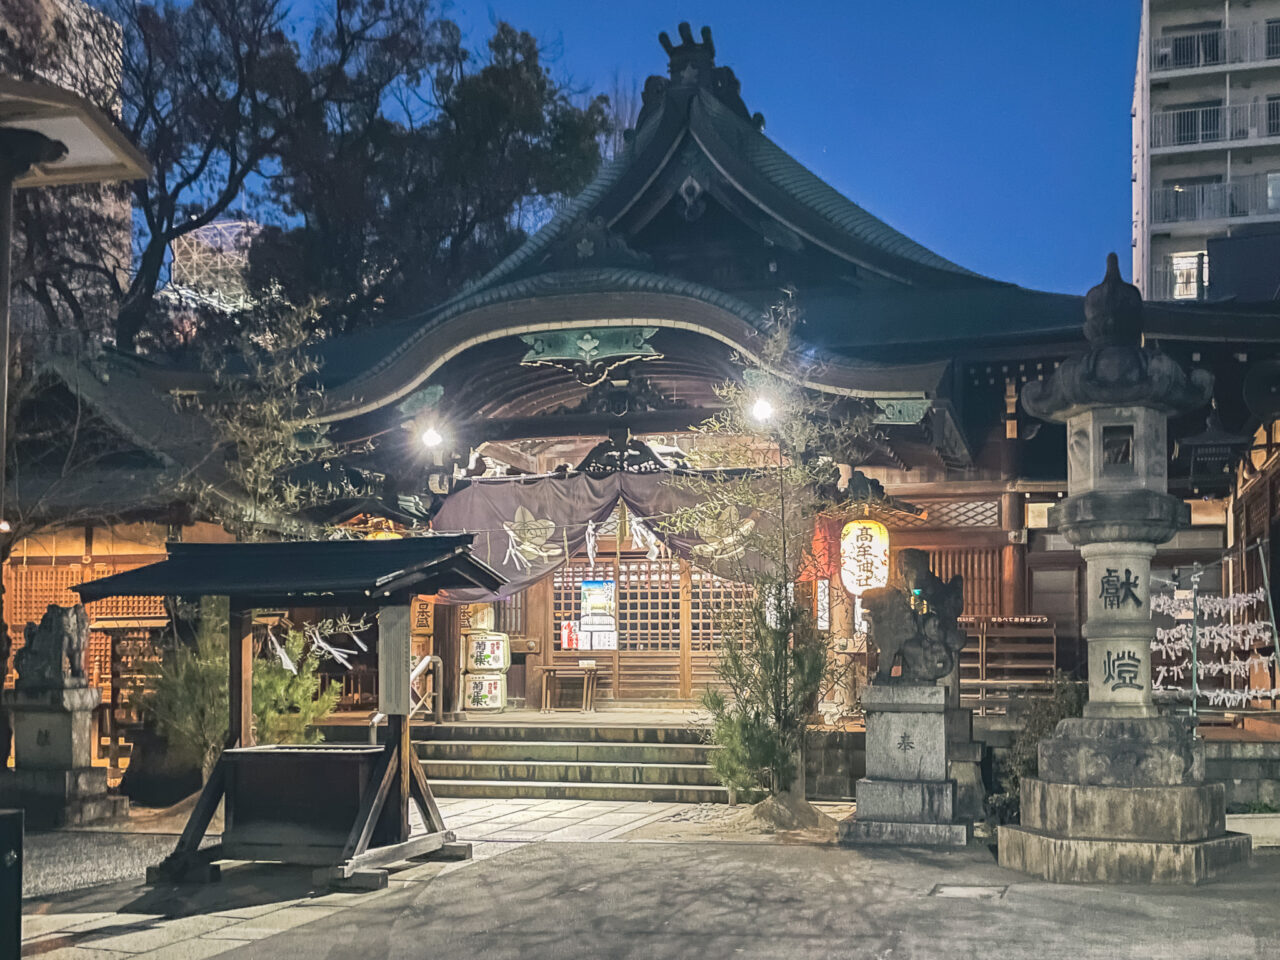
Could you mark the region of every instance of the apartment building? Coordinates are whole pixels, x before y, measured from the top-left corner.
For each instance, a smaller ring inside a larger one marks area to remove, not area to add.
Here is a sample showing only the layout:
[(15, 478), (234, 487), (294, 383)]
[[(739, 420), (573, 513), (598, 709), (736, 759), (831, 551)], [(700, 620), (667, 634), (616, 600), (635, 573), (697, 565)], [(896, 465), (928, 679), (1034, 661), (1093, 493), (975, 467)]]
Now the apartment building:
[(1280, 299), (1280, 0), (1143, 0), (1133, 102), (1133, 278), (1148, 300)]

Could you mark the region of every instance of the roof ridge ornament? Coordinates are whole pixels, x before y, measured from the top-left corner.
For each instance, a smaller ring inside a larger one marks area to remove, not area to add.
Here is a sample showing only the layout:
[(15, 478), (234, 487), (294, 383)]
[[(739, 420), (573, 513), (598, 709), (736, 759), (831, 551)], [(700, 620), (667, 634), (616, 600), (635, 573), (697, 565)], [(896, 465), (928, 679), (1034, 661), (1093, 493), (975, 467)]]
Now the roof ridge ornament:
[(710, 78), (710, 72), (715, 63), (715, 50), (710, 26), (703, 26), (700, 32), (702, 39), (701, 44), (694, 40), (691, 27), (687, 21), (678, 24), (678, 32), (682, 43), (678, 46), (673, 45), (667, 31), (659, 32), (659, 40), (669, 57), (669, 74), (672, 81), (681, 85), (696, 85)]
[(641, 94), (642, 105), (633, 130), (639, 131), (675, 93), (685, 93), (686, 97), (680, 98), (680, 109), (687, 111), (691, 99), (687, 94), (705, 88), (738, 117), (760, 130), (764, 125), (763, 114), (749, 112), (740, 95), (740, 83), (729, 66), (716, 66), (714, 45), (710, 26), (701, 27), (701, 42), (695, 40), (689, 22), (681, 22), (677, 28), (681, 43), (676, 46), (666, 31), (659, 32), (659, 40), (668, 56), (669, 64), (669, 78), (655, 75), (647, 78)]

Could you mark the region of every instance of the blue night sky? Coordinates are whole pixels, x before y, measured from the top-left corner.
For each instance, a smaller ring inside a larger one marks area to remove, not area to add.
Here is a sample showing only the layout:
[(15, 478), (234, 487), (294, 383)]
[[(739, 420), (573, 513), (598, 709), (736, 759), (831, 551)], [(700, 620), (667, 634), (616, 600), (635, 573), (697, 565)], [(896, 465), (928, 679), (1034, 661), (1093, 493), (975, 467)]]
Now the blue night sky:
[(803, 0), (787, 4), (760, 0), (456, 0), (446, 12), (462, 25), (472, 50), (483, 45), (493, 21), (504, 19), (535, 34), (553, 55), (552, 71), (581, 87), (608, 91), (616, 75), (626, 84), (666, 70), (666, 58), (656, 38), (661, 29), (675, 37), (679, 21), (711, 26), (719, 63), (735, 69), (748, 109), (764, 113), (768, 136), (843, 193), (902, 232), (958, 263), (990, 276), (1045, 290), (1082, 293), (1102, 278), (1106, 252), (1117, 250), (1126, 276), (1130, 257), (1130, 110), (1140, 5), (1129, 0), (1076, 0), (1062, 5), (1015, 0)]

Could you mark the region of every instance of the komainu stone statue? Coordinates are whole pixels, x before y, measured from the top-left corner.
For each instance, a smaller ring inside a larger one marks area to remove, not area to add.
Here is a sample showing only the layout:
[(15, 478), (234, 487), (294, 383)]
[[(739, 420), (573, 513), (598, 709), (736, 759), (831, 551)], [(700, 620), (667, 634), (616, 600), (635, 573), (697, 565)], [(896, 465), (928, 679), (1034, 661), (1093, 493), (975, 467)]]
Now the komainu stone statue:
[[(958, 575), (945, 582), (930, 571), (927, 552), (907, 548), (898, 554), (895, 582), (888, 587), (871, 590), (864, 594), (862, 604), (869, 621), (868, 641), (877, 649), (878, 665), (875, 682), (917, 683), (934, 681), (948, 675), (955, 668), (957, 655), (969, 638), (956, 625), (963, 608), (962, 577)], [(891, 676), (894, 665), (901, 664), (901, 676)]]
[(15, 686), (20, 689), (78, 687), (87, 685), (84, 663), (89, 634), (88, 617), (82, 604), (66, 607), (50, 604), (38, 625), (29, 622), (24, 630), (25, 644), (14, 657), (14, 665), (17, 675)]

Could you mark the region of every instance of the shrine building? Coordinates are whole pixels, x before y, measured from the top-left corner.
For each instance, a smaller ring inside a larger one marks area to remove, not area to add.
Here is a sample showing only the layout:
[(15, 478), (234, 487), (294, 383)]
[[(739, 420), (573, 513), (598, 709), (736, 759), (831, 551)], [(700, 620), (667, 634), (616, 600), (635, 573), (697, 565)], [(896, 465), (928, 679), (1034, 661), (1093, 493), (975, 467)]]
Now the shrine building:
[[(393, 324), (356, 332), (323, 344), (324, 419), (335, 442), (373, 440), (349, 466), (379, 479), (381, 495), (345, 504), (328, 520), (366, 531), (473, 533), (473, 554), (509, 581), (496, 595), (452, 598), (493, 604), (495, 628), (512, 638), (506, 701), (536, 706), (544, 672), (592, 660), (598, 670), (597, 707), (691, 706), (714, 675), (717, 610), (744, 600), (746, 587), (710, 573), (696, 556), (654, 530), (654, 478), (680, 466), (705, 438), (691, 428), (721, 411), (717, 386), (742, 377), (739, 358), (756, 356), (769, 308), (789, 289), (802, 313), (798, 349), (814, 359), (809, 387), (822, 404), (859, 397), (879, 411), (855, 480), (874, 492), (892, 549), (926, 549), (937, 575), (963, 574), (966, 625), (974, 638), (962, 657), (962, 694), (980, 712), (1002, 712), (1010, 695), (1085, 668), (1080, 626), (1086, 601), (1082, 559), (1049, 524), (1048, 510), (1066, 491), (1065, 428), (1034, 420), (1016, 402), (1022, 384), (1048, 376), (1063, 358), (1082, 350), (1083, 297), (1030, 290), (979, 274), (926, 248), (831, 187), (770, 139), (730, 67), (719, 64), (709, 30), (697, 38), (683, 25), (675, 42), (663, 35), (668, 70), (644, 84), (642, 107), (623, 149), (576, 198), (505, 260), (451, 298)], [(1191, 503), (1193, 524), (1160, 549), (1153, 566), (1163, 576), (1199, 561), (1235, 587), (1255, 585), (1271, 555), (1255, 546), (1280, 512), (1272, 450), (1280, 449), (1275, 414), (1247, 401), (1240, 384), (1280, 364), (1280, 318), (1274, 304), (1163, 302), (1146, 304), (1146, 337), (1187, 366), (1208, 368), (1216, 377), (1215, 405), (1170, 424), (1170, 489)], [(72, 583), (151, 561), (165, 536), (220, 536), (145, 490), (167, 470), (202, 461), (207, 436), (176, 413), (170, 394), (201, 389), (196, 374), (110, 351), (65, 368), (66, 382), (153, 458), (150, 467), (102, 487), (144, 546), (105, 528), (19, 545), (4, 576), (15, 632), (47, 602), (69, 602)], [(444, 710), (462, 712), (461, 605), (438, 604), (430, 647), (444, 662)], [(582, 649), (565, 625), (583, 621), (596, 582), (612, 582), (616, 635), (600, 648)], [(132, 608), (93, 611), (98, 636), (135, 636), (161, 614), (156, 600)], [(345, 707), (369, 712), (376, 683), (371, 655), (342, 677)]]

